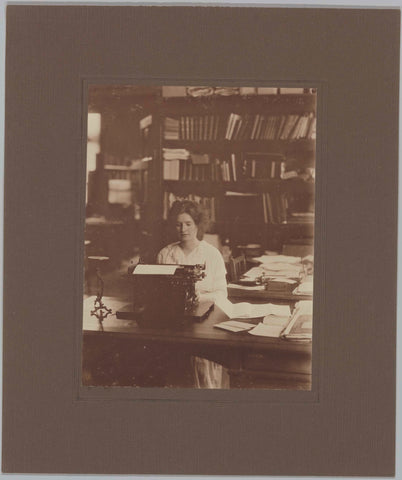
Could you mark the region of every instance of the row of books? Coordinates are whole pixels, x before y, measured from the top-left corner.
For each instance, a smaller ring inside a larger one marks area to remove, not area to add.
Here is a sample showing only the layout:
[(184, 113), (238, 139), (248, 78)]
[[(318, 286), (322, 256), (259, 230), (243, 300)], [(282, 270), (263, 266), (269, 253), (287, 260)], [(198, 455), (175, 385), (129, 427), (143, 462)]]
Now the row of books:
[(250, 114), (243, 114), (231, 113), (227, 115), (182, 115), (178, 117), (164, 117), (164, 140), (202, 141), (231, 140), (281, 140), (314, 139), (316, 135), (316, 116), (312, 113), (280, 115)]
[(279, 179), (288, 177), (285, 167), (284, 157), (279, 154), (249, 153), (245, 152), (227, 154), (219, 158), (213, 155), (207, 154), (190, 153), (187, 149), (169, 149), (165, 148), (163, 151), (163, 176), (164, 180), (219, 181), (235, 182), (240, 180), (255, 179)]
[(186, 181), (218, 181), (222, 179), (218, 165), (213, 163), (206, 165), (197, 165), (192, 163), (192, 162), (180, 160), (164, 160), (163, 165), (163, 180)]
[(216, 222), (217, 216), (217, 199), (214, 197), (209, 197), (201, 196), (193, 194), (183, 195), (177, 195), (171, 192), (165, 191), (163, 201), (163, 217), (166, 221), (169, 211), (176, 200), (177, 201), (190, 200), (199, 204), (202, 205), (203, 209), (205, 212), (209, 221), (212, 222)]
[(226, 192), (223, 201), (223, 214), (226, 220), (239, 223), (250, 222), (251, 219), (264, 224), (281, 224), (286, 223), (288, 206), (287, 196), (281, 192), (266, 192), (258, 194), (250, 193)]
[(230, 154), (230, 158), (223, 160), (214, 159), (220, 165), (221, 171), (222, 181), (234, 182), (243, 180), (256, 179), (279, 179), (284, 178), (285, 172), (285, 164), (284, 157), (281, 155), (259, 154), (261, 153), (251, 154), (242, 152), (236, 154), (234, 153)]
[(261, 194), (249, 193), (226, 192), (224, 196), (219, 197), (207, 196), (202, 196), (192, 193), (184, 195), (179, 195), (165, 190), (163, 201), (163, 218), (167, 220), (169, 211), (175, 201), (180, 200), (190, 200), (202, 205), (207, 215), (208, 219), (212, 222), (219, 220), (225, 222), (241, 224), (247, 223), (266, 224), (283, 224), (287, 222), (288, 202), (285, 194), (277, 192), (266, 192)]
[(232, 113), (229, 117), (224, 139), (231, 140), (294, 140), (304, 138), (315, 138), (316, 119), (313, 113), (305, 114), (273, 115), (268, 116), (260, 114), (251, 115), (249, 114), (241, 115)]
[(284, 172), (284, 166), (283, 162), (272, 162), (266, 165), (262, 165), (254, 161), (251, 161), (239, 167), (234, 159), (224, 160), (214, 158), (209, 164), (195, 164), (189, 161), (176, 159), (163, 161), (163, 179), (177, 181), (200, 181), (223, 182), (236, 182), (244, 180), (263, 179), (282, 179), (298, 176), (296, 172), (292, 172), (291, 176), (289, 172)]

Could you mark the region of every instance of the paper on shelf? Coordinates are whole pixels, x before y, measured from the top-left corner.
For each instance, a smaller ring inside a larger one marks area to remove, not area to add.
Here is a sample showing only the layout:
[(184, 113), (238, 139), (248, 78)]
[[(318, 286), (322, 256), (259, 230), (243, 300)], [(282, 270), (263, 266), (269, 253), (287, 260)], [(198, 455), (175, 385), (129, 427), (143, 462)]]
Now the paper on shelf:
[(152, 265), (138, 264), (133, 271), (133, 275), (139, 274), (146, 275), (173, 275), (176, 271), (178, 265)]
[(226, 191), (225, 194), (225, 196), (235, 196), (246, 197), (244, 196), (251, 197), (255, 197), (259, 195), (257, 193), (247, 192), (240, 192)]

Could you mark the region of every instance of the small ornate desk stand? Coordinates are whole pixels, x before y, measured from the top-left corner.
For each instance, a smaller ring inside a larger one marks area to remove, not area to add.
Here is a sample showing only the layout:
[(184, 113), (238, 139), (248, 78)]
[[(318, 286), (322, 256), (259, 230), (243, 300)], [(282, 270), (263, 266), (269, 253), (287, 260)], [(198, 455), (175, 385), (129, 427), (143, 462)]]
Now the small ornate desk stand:
[(99, 326), (99, 331), (104, 331), (103, 324), (103, 320), (110, 314), (112, 314), (112, 309), (108, 308), (102, 301), (103, 294), (104, 284), (103, 280), (100, 275), (100, 269), (97, 267), (96, 272), (98, 283), (98, 292), (94, 301), (94, 310), (91, 311), (91, 316), (95, 316), (98, 320)]

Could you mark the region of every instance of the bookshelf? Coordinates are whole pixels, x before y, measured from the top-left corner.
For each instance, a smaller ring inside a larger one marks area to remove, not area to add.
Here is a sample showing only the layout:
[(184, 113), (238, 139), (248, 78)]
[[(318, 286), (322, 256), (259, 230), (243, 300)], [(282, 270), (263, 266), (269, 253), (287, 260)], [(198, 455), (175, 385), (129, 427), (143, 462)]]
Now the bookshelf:
[[(100, 158), (96, 171), (90, 172), (88, 214), (100, 215), (111, 221), (120, 220), (131, 225), (126, 244), (140, 246), (144, 260), (151, 261), (155, 253), (171, 239), (168, 234), (166, 222), (168, 209), (176, 198), (188, 198), (201, 203), (210, 214), (210, 233), (218, 234), (222, 241), (229, 238), (232, 246), (259, 243), (263, 249), (282, 251), (284, 245), (311, 242), (314, 222), (316, 94), (312, 89), (242, 88), (203, 88), (175, 87), (113, 86), (95, 86), (91, 89), (89, 111), (101, 113)], [(180, 89), (182, 96), (175, 96)], [(164, 94), (170, 89), (169, 96)]]
[(153, 162), (152, 181), (153, 200), (152, 211), (154, 235), (166, 242), (165, 224), (168, 210), (175, 199), (186, 198), (200, 202), (210, 214), (210, 232), (219, 234), (222, 239), (229, 238), (233, 246), (248, 243), (259, 243), (263, 249), (282, 250), (283, 244), (302, 242), (313, 237), (316, 107), (316, 93), (294, 94), (254, 95), (241, 95), (161, 98), (142, 120), (142, 135), (147, 155), (152, 151)]

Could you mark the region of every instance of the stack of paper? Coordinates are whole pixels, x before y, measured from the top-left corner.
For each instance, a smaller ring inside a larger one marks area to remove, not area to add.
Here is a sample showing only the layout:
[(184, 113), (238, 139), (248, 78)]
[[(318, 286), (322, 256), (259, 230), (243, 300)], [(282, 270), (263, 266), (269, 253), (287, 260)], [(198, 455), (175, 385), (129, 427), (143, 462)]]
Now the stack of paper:
[(166, 160), (185, 160), (189, 158), (190, 157), (190, 153), (188, 150), (179, 148), (175, 149), (173, 148), (163, 148), (163, 158)]
[(164, 120), (164, 138), (167, 140), (178, 140), (179, 138), (179, 120), (175, 118), (166, 117)]
[(263, 255), (253, 259), (262, 263), (257, 266), (252, 268), (243, 275), (242, 280), (260, 282), (262, 278), (267, 280), (267, 291), (273, 293), (292, 293), (296, 295), (313, 295), (313, 275), (309, 274), (298, 287), (297, 284), (306, 273), (310, 273), (313, 269), (305, 267), (313, 264), (313, 258), (311, 255), (302, 259), (298, 257), (282, 255)]
[(262, 264), (261, 267), (267, 277), (276, 277), (298, 279), (300, 278), (302, 272), (302, 268), (301, 264), (291, 264), (283, 262), (276, 262), (278, 263), (266, 264)]
[[(253, 267), (259, 270), (251, 269), (253, 274), (259, 273), (259, 275), (264, 274), (265, 277), (273, 279), (299, 279), (303, 270), (302, 261), (301, 257), (297, 257), (282, 255), (261, 255), (263, 256), (253, 258), (260, 263), (259, 267)], [(249, 271), (245, 274), (248, 275)]]
[(293, 294), (298, 295), (312, 295), (313, 293), (313, 276), (308, 276), (293, 292)]
[(255, 257), (254, 260), (266, 265), (267, 265), (280, 262), (284, 262), (288, 264), (300, 264), (301, 262), (301, 257), (292, 256), (284, 255), (261, 255), (263, 256)]
[(131, 181), (126, 179), (109, 179), (108, 184), (108, 202), (112, 204), (128, 205), (132, 205), (132, 188)]

